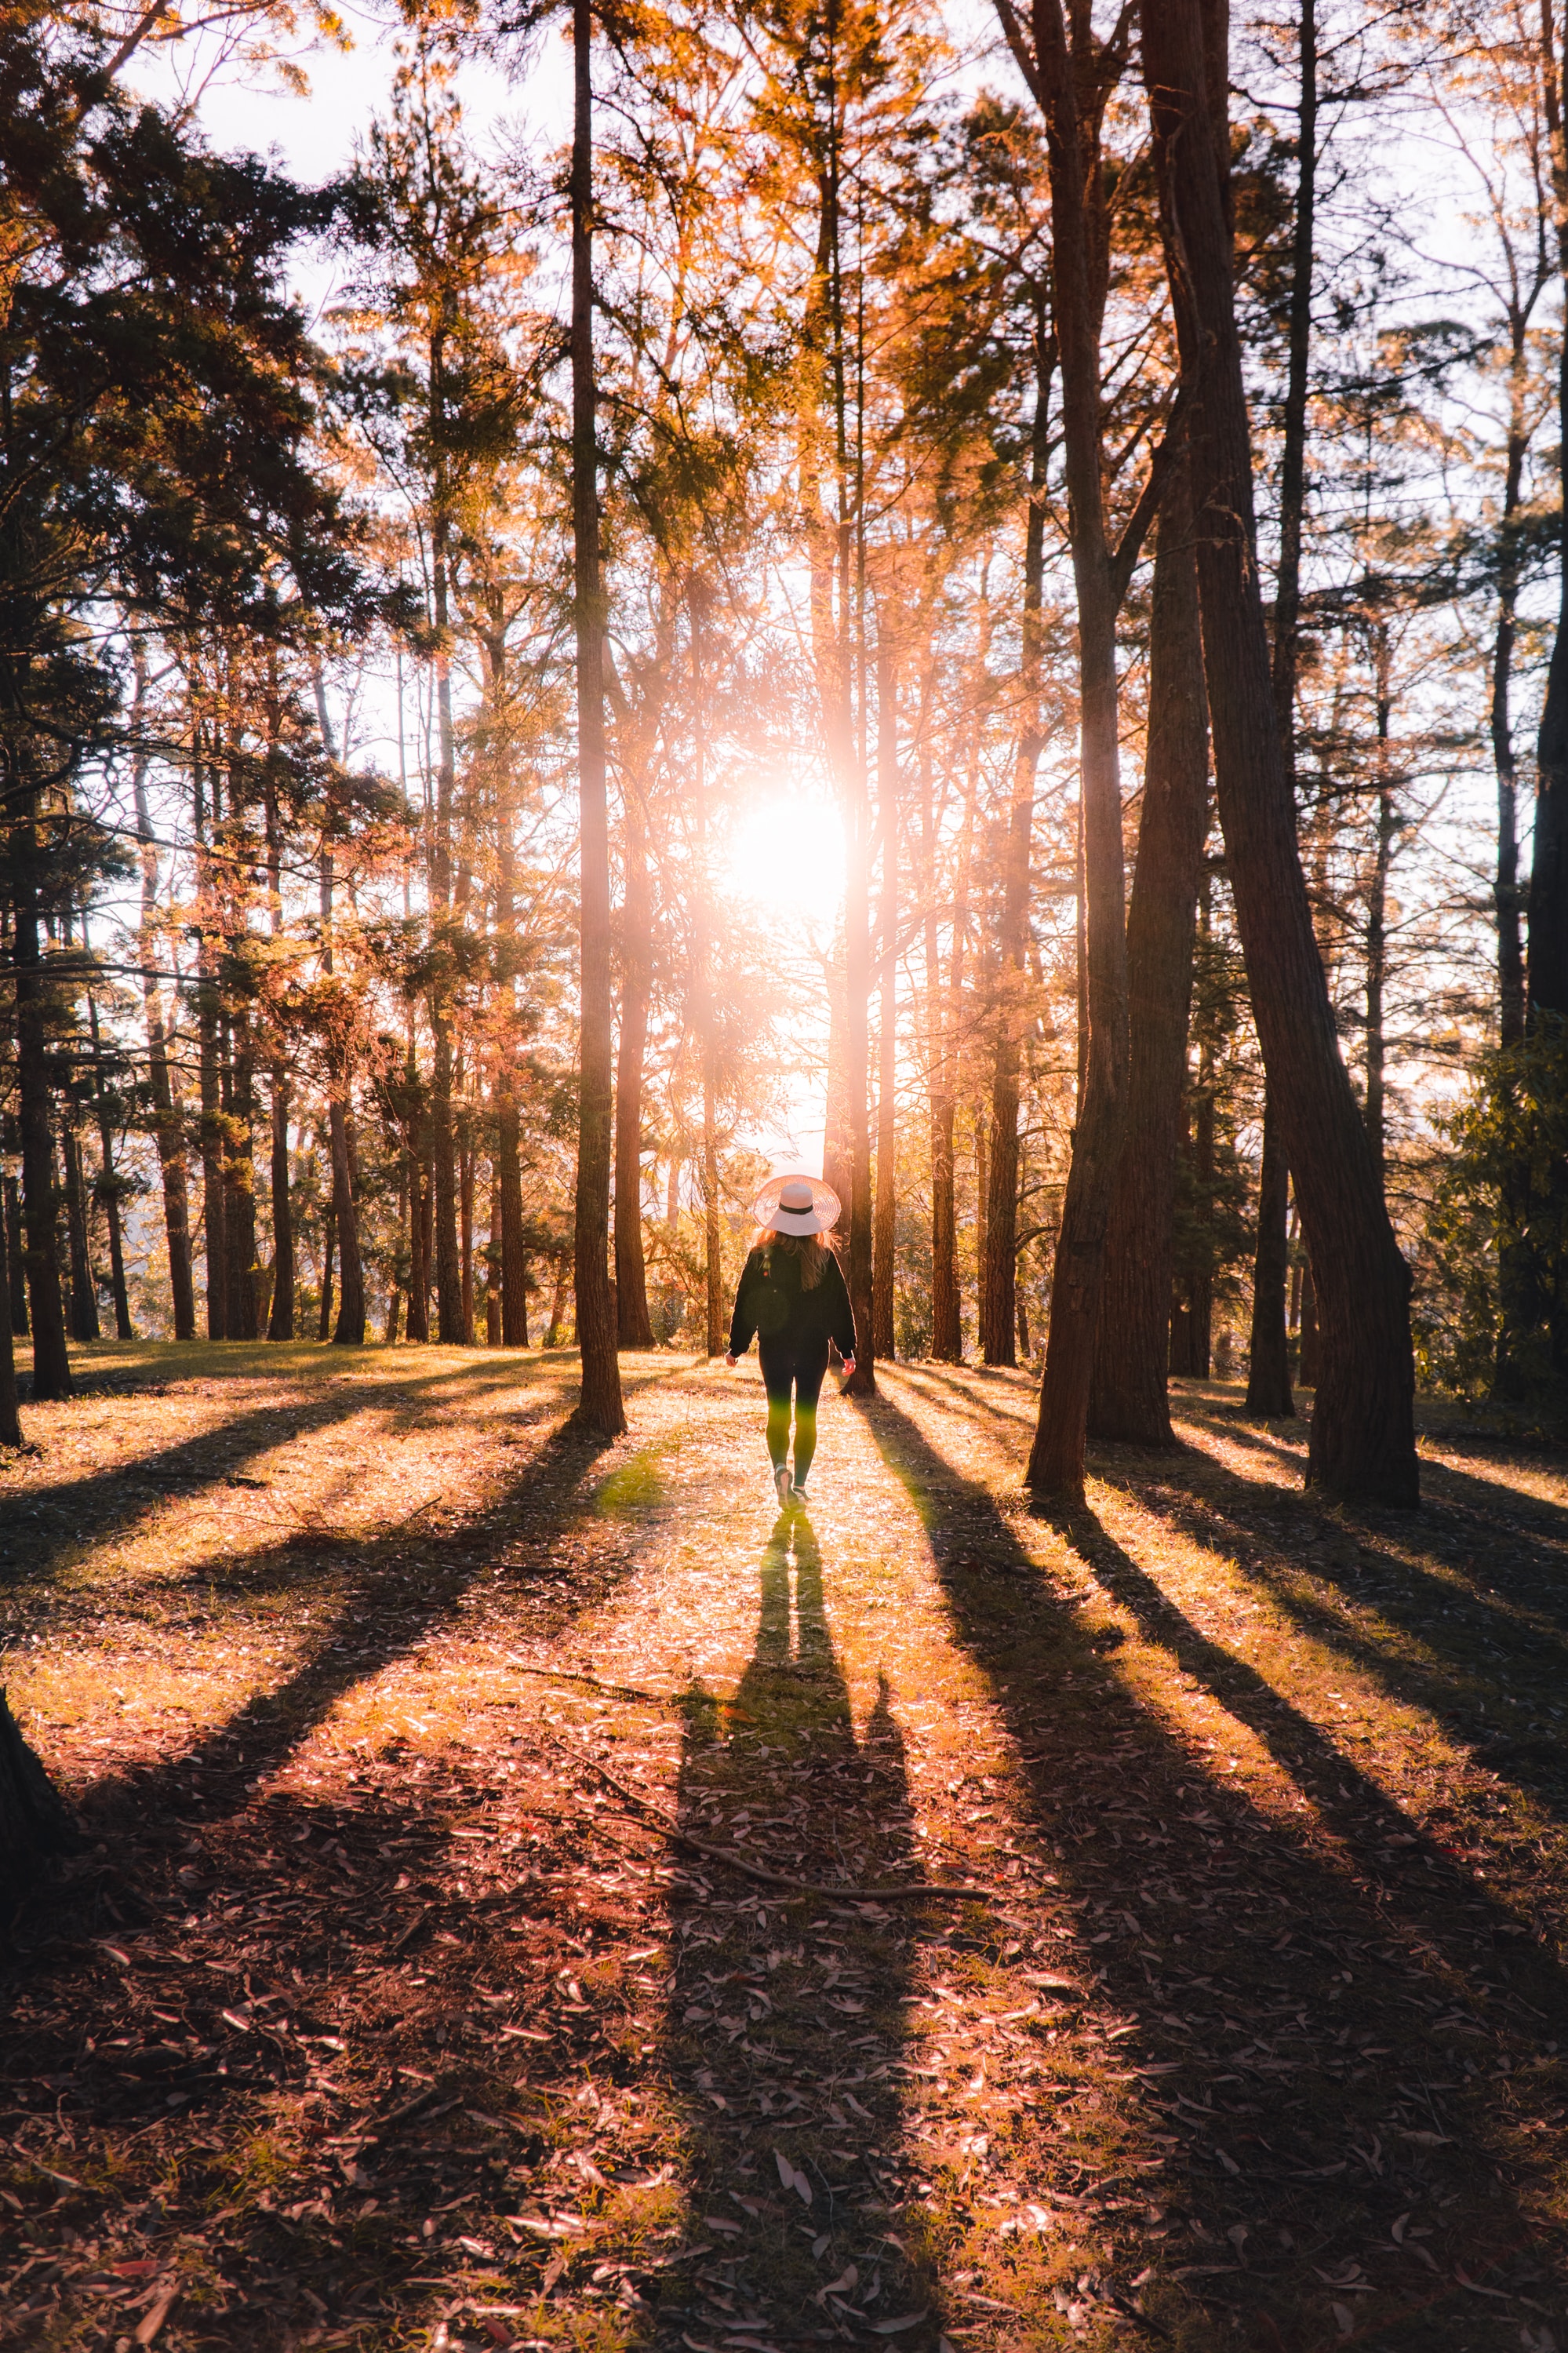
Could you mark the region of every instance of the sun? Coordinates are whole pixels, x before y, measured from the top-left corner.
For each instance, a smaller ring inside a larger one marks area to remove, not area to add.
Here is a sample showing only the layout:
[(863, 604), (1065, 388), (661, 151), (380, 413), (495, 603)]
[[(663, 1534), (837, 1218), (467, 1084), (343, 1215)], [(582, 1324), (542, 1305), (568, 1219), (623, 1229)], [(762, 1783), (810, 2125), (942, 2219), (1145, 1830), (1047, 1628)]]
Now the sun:
[(804, 779), (758, 776), (746, 791), (730, 835), (721, 871), (722, 883), (734, 899), (784, 925), (793, 920), (819, 934), (831, 931), (838, 920), (845, 888), (845, 850), (842, 823), (830, 792)]

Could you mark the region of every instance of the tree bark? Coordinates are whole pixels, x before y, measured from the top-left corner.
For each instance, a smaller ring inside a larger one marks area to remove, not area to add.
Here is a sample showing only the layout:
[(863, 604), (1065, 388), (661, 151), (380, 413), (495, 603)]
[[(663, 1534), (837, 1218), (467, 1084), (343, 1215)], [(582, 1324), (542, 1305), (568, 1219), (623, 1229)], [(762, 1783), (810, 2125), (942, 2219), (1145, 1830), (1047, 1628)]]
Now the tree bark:
[(175, 1340), (191, 1341), (196, 1335), (189, 1227), (189, 1209), (183, 1123), (171, 1083), (162, 990), (152, 970), (159, 867), (146, 791), (146, 759), (139, 751), (132, 766), (134, 801), (142, 855), (142, 881), (139, 941), (154, 1138), (159, 1160)]
[(1266, 1081), (1258, 1196), (1258, 1230), (1254, 1269), (1254, 1286), (1246, 1411), (1265, 1420), (1295, 1416), (1290, 1376), (1286, 1304), (1289, 1267), (1289, 1170), (1280, 1141), (1279, 1116)]
[(13, 926), (17, 1081), (21, 1137), (23, 1210), (26, 1232), (26, 1263), (33, 1346), (32, 1396), (36, 1400), (68, 1398), (72, 1389), (57, 1239), (57, 1206), (43, 974), (41, 969), (36, 875), (37, 844), (30, 816), (13, 830), (11, 847), (14, 872)]
[(1143, 9), (1144, 59), (1152, 104), (1163, 221), (1184, 373), (1194, 403), (1188, 435), (1198, 528), (1197, 560), (1218, 804), (1257, 1024), (1268, 1072), (1278, 1092), (1283, 1141), (1318, 1281), (1323, 1364), (1310, 1439), (1308, 1480), (1349, 1500), (1412, 1506), (1418, 1499), (1408, 1271), (1394, 1241), (1364, 1124), (1342, 1058), (1300, 865), (1289, 772), (1281, 740), (1255, 553), (1251, 446), (1234, 306), (1228, 190), (1227, 68), (1223, 0), (1163, 0)]
[(210, 942), (205, 931), (200, 940), (197, 1006), (204, 1242), (207, 1337), (218, 1341), (227, 1336), (227, 1287), (225, 1220), (224, 1165), (224, 1124), (219, 1053), (219, 1011)]
[(999, 985), (991, 1113), (991, 1140), (986, 1253), (981, 1275), (984, 1296), (985, 1363), (1016, 1365), (1019, 1094), (1026, 973), (1030, 866), (1038, 761), (1043, 746), (1040, 688), (1046, 491), (1048, 454), (1049, 390), (1055, 358), (1043, 295), (1037, 301), (1036, 322), (1036, 398), (1032, 429), (1021, 626), (1019, 742), (1014, 766), (1005, 864)]
[(492, 1156), (489, 1208), (489, 1237), (485, 1257), (485, 1344), (490, 1347), (500, 1346), (502, 1340), (501, 1290), (501, 1190), (497, 1162)]
[[(961, 881), (952, 913), (952, 960), (954, 980), (952, 1001), (943, 985), (941, 956), (941, 926), (937, 898), (937, 821), (930, 744), (922, 743), (922, 885), (925, 896), (924, 965), (931, 1201), (932, 1303), (931, 1355), (935, 1362), (962, 1362), (962, 1314), (956, 1255), (953, 1053), (957, 1032), (957, 977), (962, 966), (965, 893)], [(966, 875), (966, 841), (961, 847), (961, 874)]]
[[(19, 1419), (12, 1314), (0, 1312), (0, 1445), (17, 1447), (24, 1443)], [(8, 1199), (0, 1204), (0, 1302), (14, 1298), (10, 1249)]]
[[(110, 1110), (104, 1082), (101, 1036), (95, 998), (89, 990), (88, 1003), (94, 1068), (94, 1092), (100, 1148), (100, 1175), (99, 1195), (104, 1208), (110, 1246), (111, 1293), (115, 1313), (117, 1339), (128, 1342), (135, 1337), (131, 1314), (124, 1259), (119, 1180), (114, 1164)], [(86, 929), (84, 921), (83, 943), (86, 946)]]
[(231, 1082), (224, 1166), (224, 1221), (227, 1287), (226, 1330), (229, 1338), (249, 1341), (258, 1337), (256, 1285), (257, 1259), (254, 1182), (254, 1057), (251, 1026), (246, 1007), (237, 1007), (232, 1019)]
[(322, 1249), (322, 1274), (318, 1323), (318, 1341), (325, 1344), (330, 1338), (332, 1326), (333, 1277), (337, 1226), (335, 1194), (330, 1203), (323, 1228)]
[(85, 1843), (71, 1811), (35, 1753), (25, 1741), (10, 1712), (4, 1689), (0, 1687), (0, 1921), (7, 1919), (22, 1894), (47, 1860), (77, 1851)]
[(877, 659), (878, 795), (882, 867), (879, 917), (880, 974), (878, 1064), (878, 1129), (872, 1261), (872, 1325), (874, 1355), (890, 1360), (895, 1353), (895, 1293), (897, 1187), (896, 1058), (897, 1036), (897, 944), (899, 860), (898, 665), (892, 635), (879, 628)]
[(334, 1345), (363, 1345), (365, 1335), (366, 1314), (348, 1111), (343, 1100), (334, 1097), (328, 1108), (333, 1176), (334, 1213), (340, 1270), (340, 1303), (332, 1337)]
[[(329, 1066), (329, 1145), (332, 1175), (331, 1220), (339, 1261), (340, 1309), (331, 1335), (333, 1345), (362, 1345), (365, 1338), (366, 1309), (358, 1227), (355, 1172), (352, 1138), (348, 1071), (334, 1056)], [(329, 979), (333, 974), (333, 901), (336, 861), (326, 852), (320, 862), (320, 898), (322, 940), (321, 966)], [(326, 1339), (330, 1315), (331, 1247), (329, 1243), (322, 1297), (321, 1338)], [(322, 708), (322, 731), (331, 754), (331, 742)], [(323, 702), (318, 678), (318, 704)]]
[(267, 1337), (271, 1342), (291, 1342), (295, 1335), (296, 1264), (291, 1198), (289, 1131), (290, 1092), (288, 1072), (280, 1063), (274, 1065), (271, 1075), (270, 1128), (270, 1171), (274, 1247), (272, 1288)]
[(1158, 524), (1151, 613), (1149, 713), (1142, 802), (1127, 928), (1130, 1042), (1128, 1122), (1107, 1239), (1089, 1425), (1091, 1436), (1156, 1448), (1174, 1446), (1167, 1396), (1177, 1149), (1183, 1113), (1196, 904), (1208, 818), (1208, 741), (1190, 490), (1184, 464), (1171, 473)]
[(70, 1307), (69, 1322), (72, 1336), (79, 1343), (95, 1342), (100, 1335), (96, 1283), (90, 1262), (87, 1194), (73, 1106), (68, 1102), (62, 1103), (60, 1124), (69, 1267)]
[[(1537, 743), (1537, 785), (1528, 914), (1526, 1027), (1541, 1013), (1568, 1018), (1568, 334), (1557, 337), (1557, 403), (1560, 450), (1561, 513), (1559, 610)], [(1560, 274), (1568, 299), (1568, 123), (1564, 120), (1563, 59), (1559, 51), (1550, 0), (1542, 0), (1542, 69)]]
[(1386, 1048), (1384, 1010), (1387, 978), (1387, 892), (1393, 849), (1398, 826), (1392, 794), (1384, 788), (1378, 793), (1373, 868), (1368, 894), (1365, 1005), (1366, 1063), (1365, 1120), (1380, 1182), (1384, 1179), (1386, 1155)]
[(603, 655), (605, 617), (601, 575), (595, 373), (593, 254), (592, 11), (589, 0), (573, 0), (574, 90), (571, 190), (573, 245), (572, 362), (574, 559), (580, 823), (580, 1126), (574, 1203), (574, 1291), (582, 1377), (578, 1419), (597, 1435), (615, 1436), (626, 1428), (608, 1264), (612, 1125), (612, 1013), (608, 822), (605, 767)]
[(705, 1347), (708, 1357), (719, 1356), (725, 1346), (724, 1291), (722, 1272), (715, 1094), (710, 1058), (705, 1053), (702, 1106), (701, 1161), (703, 1201), (705, 1293)]
[[(1317, 0), (1301, 0), (1299, 25), (1299, 89), (1298, 172), (1292, 239), (1292, 268), (1279, 489), (1279, 531), (1271, 670), (1282, 750), (1295, 796), (1296, 696), (1300, 648), (1300, 560), (1305, 503), (1305, 465), (1315, 248), (1318, 90)], [(1267, 1419), (1293, 1417), (1282, 1273), (1288, 1260), (1287, 1234), (1289, 1173), (1278, 1131), (1278, 1105), (1266, 1084), (1250, 1338), (1247, 1410)]]
[(1310, 1256), (1303, 1261), (1299, 1335), (1299, 1357), (1298, 1377), (1302, 1387), (1315, 1388), (1320, 1379), (1321, 1337), (1316, 1308), (1316, 1292)]
[(463, 1345), (473, 1345), (476, 1338), (475, 1295), (473, 1246), (476, 1154), (467, 1116), (463, 1124), (465, 1132), (458, 1154), (459, 1223)]
[(1054, 1266), (1045, 1372), (1026, 1479), (1037, 1494), (1073, 1504), (1082, 1498), (1085, 1447), (1104, 1250), (1125, 1120), (1129, 1041), (1115, 631), (1121, 596), (1105, 525), (1100, 339), (1108, 278), (1108, 234), (1099, 168), (1098, 123), (1084, 121), (1079, 97), (1094, 57), (1088, 12), (1073, 12), (1074, 47), (1058, 0), (1035, 0), (1036, 77), (1047, 124), (1052, 208), (1055, 315), (1062, 378), (1064, 449), (1078, 623), (1087, 942), (1088, 1053)]
[(616, 1138), (614, 1246), (618, 1345), (625, 1349), (647, 1349), (655, 1345), (647, 1303), (642, 1216), (642, 1104), (652, 965), (651, 904), (648, 881), (647, 818), (638, 786), (628, 781), (625, 796), (624, 885), (621, 930), (622, 948), (621, 1021), (616, 1078)]
[(8, 1265), (8, 1328), (14, 1336), (26, 1338), (29, 1333), (20, 1187), (17, 1178), (8, 1176), (4, 1178), (3, 1203)]

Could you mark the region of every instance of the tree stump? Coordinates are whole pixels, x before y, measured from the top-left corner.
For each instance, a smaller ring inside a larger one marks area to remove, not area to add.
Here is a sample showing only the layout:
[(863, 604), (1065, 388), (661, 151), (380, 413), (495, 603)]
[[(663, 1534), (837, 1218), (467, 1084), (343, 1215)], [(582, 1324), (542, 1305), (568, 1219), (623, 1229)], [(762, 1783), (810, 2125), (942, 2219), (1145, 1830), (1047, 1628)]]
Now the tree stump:
[(0, 1688), (0, 1914), (8, 1910), (49, 1858), (77, 1851), (83, 1841), (75, 1817), (43, 1766), (25, 1740), (8, 1707), (5, 1691)]

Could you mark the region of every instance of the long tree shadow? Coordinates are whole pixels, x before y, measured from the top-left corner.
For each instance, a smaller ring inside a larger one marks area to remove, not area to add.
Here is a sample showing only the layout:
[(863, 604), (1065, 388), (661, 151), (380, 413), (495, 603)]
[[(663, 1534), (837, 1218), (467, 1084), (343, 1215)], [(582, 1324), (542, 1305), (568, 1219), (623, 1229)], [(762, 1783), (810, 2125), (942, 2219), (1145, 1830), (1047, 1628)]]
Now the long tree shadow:
[[(507, 2248), (506, 2217), (559, 2143), (513, 2110), (560, 2108), (603, 2054), (614, 2004), (565, 2000), (560, 1963), (581, 1965), (583, 1823), (560, 1824), (561, 1790), (525, 1721), (502, 1714), (479, 1746), (460, 1739), (426, 1752), (399, 1735), (374, 1745), (351, 1770), (269, 1785), (268, 1778), (346, 1694), (480, 1598), (542, 1639), (600, 1602), (635, 1564), (635, 1532), (604, 1499), (606, 1445), (568, 1426), (549, 1435), (508, 1486), (434, 1543), (407, 1527), (338, 1553), (345, 1597), (284, 1686), (162, 1767), (90, 1790), (83, 1810), (104, 1841), (28, 1905), (20, 1965), (1, 1973), (14, 2155), (0, 2164), (4, 2193), (50, 2255), (89, 2232), (205, 2298), (200, 2341), (270, 2353), (333, 2320), (363, 2346), (428, 2325), (441, 2274), (471, 2267), (476, 2230)], [(104, 2283), (92, 2263), (67, 2274), (44, 2304), (53, 2343), (96, 2343)], [(518, 2033), (544, 2089), (535, 2095), (498, 2030)], [(526, 2240), (519, 2284), (539, 2285)]]
[[(1568, 1799), (1568, 1754), (1560, 1731), (1528, 1715), (1531, 1704), (1558, 1718), (1568, 1663), (1568, 1618), (1559, 1525), (1568, 1534), (1568, 1517), (1549, 1505), (1536, 1507), (1546, 1528), (1500, 1525), (1497, 1490), (1486, 1491), (1483, 1507), (1430, 1477), (1416, 1544), (1410, 1524), (1370, 1514), (1319, 1525), (1310, 1504), (1211, 1461), (1189, 1458), (1158, 1467), (1116, 1465), (1116, 1476), (1139, 1501), (1201, 1545), (1221, 1544), (1292, 1619), (1395, 1698), (1429, 1711), (1489, 1765), (1561, 1817)], [(1366, 1629), (1372, 1617), (1402, 1638), (1397, 1645)], [(1495, 1712), (1500, 1697), (1511, 1705), (1500, 1723)], [(1511, 1678), (1534, 1702), (1506, 1690)]]
[[(105, 1776), (76, 1795), (88, 1833), (111, 1842), (109, 1859), (89, 1879), (95, 1904), (108, 1894), (120, 1920), (133, 1922), (143, 1914), (141, 1881), (159, 1879), (158, 1860), (184, 1831), (232, 1816), (353, 1691), (410, 1652), (458, 1612), (480, 1578), (515, 1582), (535, 1605), (548, 1595), (558, 1606), (530, 1630), (550, 1633), (567, 1617), (597, 1603), (636, 1564), (629, 1541), (607, 1534), (592, 1573), (562, 1548), (562, 1538), (593, 1509), (595, 1471), (609, 1445), (570, 1423), (549, 1435), (497, 1498), (434, 1537), (407, 1524), (374, 1539), (337, 1541), (329, 1556), (338, 1599), (311, 1635), (292, 1672), (274, 1689), (255, 1694), (237, 1712), (168, 1757)], [(81, 1879), (68, 1875), (47, 1880), (25, 1899), (11, 1930), (18, 1950), (58, 1945), (87, 1933)], [(268, 1555), (248, 1566), (265, 1579)], [(233, 1578), (236, 1564), (226, 1555), (225, 1574)]]
[(446, 1391), (463, 1397), (522, 1389), (528, 1399), (517, 1419), (524, 1427), (560, 1409), (557, 1388), (520, 1381), (517, 1369), (480, 1365), (456, 1370), (447, 1366), (422, 1374), (388, 1371), (384, 1379), (334, 1383), (284, 1400), (273, 1397), (135, 1459), (58, 1481), (30, 1482), (8, 1493), (0, 1570), (13, 1588), (38, 1584), (51, 1575), (57, 1553), (74, 1548), (86, 1530), (98, 1542), (129, 1532), (153, 1503), (191, 1497), (232, 1480), (248, 1465), (294, 1437), (308, 1438), (375, 1410), (388, 1414), (393, 1430), (417, 1427)]
[[(671, 1927), (678, 1943), (660, 2066), (686, 2115), (683, 2179), (710, 2257), (696, 2274), (689, 2307), (671, 2312), (666, 2296), (645, 2341), (671, 2347), (748, 2328), (777, 2331), (780, 2344), (923, 2313), (930, 2318), (911, 2346), (934, 2343), (940, 2316), (937, 2277), (901, 2222), (905, 2245), (885, 2236), (901, 2107), (893, 2073), (907, 2030), (912, 1926), (900, 1907), (753, 1889), (701, 1859), (685, 1863)], [(914, 1839), (904, 1750), (886, 1683), (858, 1740), (825, 1612), (821, 1554), (808, 1519), (802, 1513), (780, 1518), (763, 1554), (756, 1649), (730, 1707), (698, 1688), (689, 1697), (678, 1795), (681, 1826), (710, 1844), (742, 1843), (761, 1831), (770, 1862), (802, 1878), (829, 1884), (910, 1879)]]
[[(954, 1634), (986, 1675), (1020, 1751), (1032, 1834), (1080, 1908), (1083, 1961), (1120, 2018), (1130, 2127), (1167, 2153), (1167, 2205), (1189, 2233), (1190, 2263), (1142, 2244), (1150, 2313), (1170, 2327), (1192, 2327), (1194, 2296), (1258, 2347), (1320, 2348), (1335, 2336), (1330, 2295), (1354, 2296), (1354, 2333), (1388, 2348), (1471, 2346), (1474, 2306), (1454, 2271), (1493, 2290), (1538, 2294), (1546, 2245), (1531, 2210), (1529, 2147), (1561, 2096), (1557, 2065), (1537, 2039), (1568, 2005), (1568, 1982), (1543, 1956), (1500, 1952), (1495, 1936), (1518, 1926), (1458, 1872), (1279, 1694), (1199, 1632), (1088, 1514), (1065, 1531), (1095, 1575), (1171, 1658), (1250, 1726), (1345, 1842), (1262, 1810), (1216, 1776), (1131, 1691), (1037, 1568), (986, 1488), (960, 1475), (913, 1419), (884, 1396), (866, 1409), (874, 1439), (921, 1509)], [(1433, 2031), (1447, 2017), (1467, 2031), (1462, 2058)], [(1405, 2240), (1413, 2215), (1424, 2238)]]

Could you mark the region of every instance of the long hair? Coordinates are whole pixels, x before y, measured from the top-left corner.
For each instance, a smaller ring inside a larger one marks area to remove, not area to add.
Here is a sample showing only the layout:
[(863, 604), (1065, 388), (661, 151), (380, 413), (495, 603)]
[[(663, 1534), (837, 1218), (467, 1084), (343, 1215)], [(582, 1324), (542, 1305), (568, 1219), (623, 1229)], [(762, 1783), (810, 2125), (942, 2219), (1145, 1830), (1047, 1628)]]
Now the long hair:
[(800, 1261), (802, 1291), (814, 1291), (821, 1282), (829, 1252), (829, 1247), (825, 1237), (819, 1234), (802, 1236), (784, 1234), (760, 1226), (753, 1236), (752, 1249), (772, 1250), (778, 1249)]

